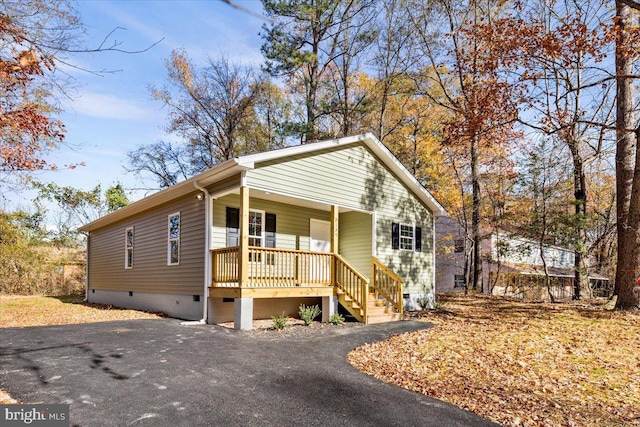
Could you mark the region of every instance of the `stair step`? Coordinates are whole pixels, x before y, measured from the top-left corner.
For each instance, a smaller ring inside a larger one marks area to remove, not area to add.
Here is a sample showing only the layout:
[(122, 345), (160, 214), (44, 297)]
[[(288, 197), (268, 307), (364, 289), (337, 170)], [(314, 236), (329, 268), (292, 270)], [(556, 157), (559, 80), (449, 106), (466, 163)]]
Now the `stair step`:
[(394, 313), (392, 314), (370, 315), (368, 313), (367, 318), (367, 324), (370, 324), (383, 323), (402, 320), (402, 316), (398, 313)]
[(382, 314), (395, 314), (395, 308), (390, 306), (373, 306), (369, 305), (368, 307), (367, 305), (367, 314), (375, 315)]

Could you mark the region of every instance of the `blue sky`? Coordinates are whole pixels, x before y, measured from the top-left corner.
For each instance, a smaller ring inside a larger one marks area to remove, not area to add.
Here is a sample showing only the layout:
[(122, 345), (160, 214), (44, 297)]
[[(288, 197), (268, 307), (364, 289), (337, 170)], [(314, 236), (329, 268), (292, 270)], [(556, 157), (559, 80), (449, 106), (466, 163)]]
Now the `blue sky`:
[[(134, 176), (123, 171), (127, 152), (142, 144), (152, 143), (160, 139), (171, 139), (164, 131), (167, 113), (160, 103), (150, 99), (149, 85), (162, 86), (166, 80), (165, 61), (173, 49), (184, 47), (196, 66), (203, 65), (208, 56), (226, 55), (231, 61), (246, 64), (260, 64), (262, 60), (260, 51), (261, 41), (259, 33), (264, 21), (250, 14), (233, 8), (219, 0), (164, 1), (111, 1), (93, 0), (77, 2), (76, 8), (86, 30), (86, 43), (88, 47), (97, 47), (107, 34), (118, 26), (127, 30), (117, 30), (109, 40), (122, 43), (120, 48), (133, 51), (145, 48), (162, 39), (158, 44), (146, 52), (135, 54), (108, 52), (78, 55), (69, 59), (71, 63), (88, 70), (122, 70), (98, 76), (74, 69), (64, 69), (75, 78), (77, 86), (72, 100), (63, 100), (64, 113), (59, 116), (66, 125), (66, 147), (51, 154), (48, 160), (59, 165), (83, 162), (87, 165), (76, 169), (40, 173), (36, 176), (43, 182), (54, 181), (59, 184), (89, 189), (100, 183), (105, 188), (119, 181), (127, 188), (140, 188), (143, 184)], [(28, 207), (34, 195), (31, 191), (5, 195), (9, 199), (0, 204), (4, 208)], [(238, 0), (238, 4), (257, 13), (263, 9), (259, 0)], [(141, 197), (146, 193), (139, 191), (130, 194), (132, 201)]]

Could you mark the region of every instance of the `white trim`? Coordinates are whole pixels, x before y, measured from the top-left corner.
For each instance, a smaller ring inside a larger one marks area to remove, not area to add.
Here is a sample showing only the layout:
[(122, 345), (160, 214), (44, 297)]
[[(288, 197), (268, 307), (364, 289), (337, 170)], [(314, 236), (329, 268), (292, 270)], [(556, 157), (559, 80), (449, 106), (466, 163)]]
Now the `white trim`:
[[(135, 244), (135, 237), (134, 226), (130, 226), (125, 229), (125, 269), (133, 269), (133, 256)], [(131, 266), (129, 266), (129, 255), (128, 238), (129, 230), (131, 230), (131, 236), (132, 240), (131, 249)]]
[(377, 213), (378, 212), (374, 211), (370, 213), (372, 217), (372, 256), (373, 256), (377, 258)]
[(89, 251), (90, 245), (90, 232), (86, 232), (86, 249), (85, 260), (86, 264), (85, 271), (85, 295), (84, 302), (88, 302), (89, 280), (89, 263), (90, 259), (89, 257), (90, 249)]
[[(261, 214), (262, 218), (261, 231), (261, 235), (259, 236), (261, 243), (260, 247), (265, 247), (266, 239), (265, 241), (266, 233), (265, 235), (266, 221), (266, 212), (263, 210), (255, 209), (251, 209), (250, 207), (249, 212), (249, 216), (253, 213), (257, 213)], [(258, 235), (254, 235), (248, 234), (248, 238), (250, 239), (254, 238), (254, 239), (258, 237)], [(249, 230), (247, 231), (250, 231), (251, 226), (249, 223)], [(254, 245), (249, 245), (252, 246)]]
[(91, 231), (152, 208), (159, 205), (197, 191), (194, 187), (196, 183), (203, 186), (207, 186), (239, 173), (246, 169), (238, 164), (238, 159), (230, 159), (211, 168), (195, 176), (170, 187), (162, 190), (126, 206), (83, 226), (78, 229), (80, 231)]
[(211, 286), (212, 278), (212, 258), (210, 252), (212, 240), (212, 223), (213, 201), (209, 192), (204, 188), (198, 185), (196, 181), (193, 186), (205, 194), (205, 222), (204, 220), (205, 232), (204, 265), (205, 267), (204, 275), (203, 304), (203, 312), (202, 319), (197, 323), (207, 323), (208, 319), (209, 291), (209, 286)]
[[(416, 234), (416, 225), (414, 224), (405, 223), (399, 222), (398, 235), (399, 240), (398, 243), (399, 247), (398, 247), (400, 251), (409, 252), (415, 252)], [(402, 246), (402, 226), (408, 227), (412, 229), (412, 245), (411, 249), (403, 249)]]
[[(167, 266), (175, 266), (180, 264), (181, 246), (181, 215), (180, 211), (167, 215)], [(178, 216), (178, 238), (170, 238), (171, 222), (171, 218), (177, 216)], [(171, 241), (177, 241), (178, 245), (178, 262), (171, 262)]]

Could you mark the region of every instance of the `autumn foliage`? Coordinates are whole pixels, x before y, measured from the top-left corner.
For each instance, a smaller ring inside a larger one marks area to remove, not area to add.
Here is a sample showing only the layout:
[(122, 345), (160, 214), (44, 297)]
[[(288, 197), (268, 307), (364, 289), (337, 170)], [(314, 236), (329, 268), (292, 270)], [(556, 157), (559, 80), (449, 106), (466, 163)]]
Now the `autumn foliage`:
[(42, 157), (43, 152), (61, 143), (64, 137), (64, 126), (60, 121), (52, 118), (53, 107), (47, 103), (48, 91), (41, 83), (45, 72), (53, 70), (55, 64), (52, 57), (44, 54), (43, 50), (33, 44), (27, 32), (10, 16), (4, 14), (0, 16), (0, 42), (2, 46), (0, 54), (0, 169), (4, 171), (18, 171), (42, 169), (48, 166), (46, 161)]

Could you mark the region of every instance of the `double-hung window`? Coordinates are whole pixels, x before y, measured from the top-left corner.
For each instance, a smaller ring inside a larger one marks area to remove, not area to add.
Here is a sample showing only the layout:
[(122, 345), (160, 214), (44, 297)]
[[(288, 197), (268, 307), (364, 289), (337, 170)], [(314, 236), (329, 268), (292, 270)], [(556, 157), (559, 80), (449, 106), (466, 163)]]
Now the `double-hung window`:
[(392, 248), (403, 251), (422, 252), (422, 229), (412, 224), (400, 223), (392, 223)]
[(133, 268), (133, 259), (134, 237), (134, 227), (127, 227), (125, 234), (125, 269), (129, 269)]
[(265, 211), (258, 211), (250, 210), (249, 215), (249, 246), (253, 246), (260, 247), (264, 246), (264, 227)]
[(178, 212), (168, 216), (168, 247), (167, 265), (178, 265), (180, 261), (180, 213)]

